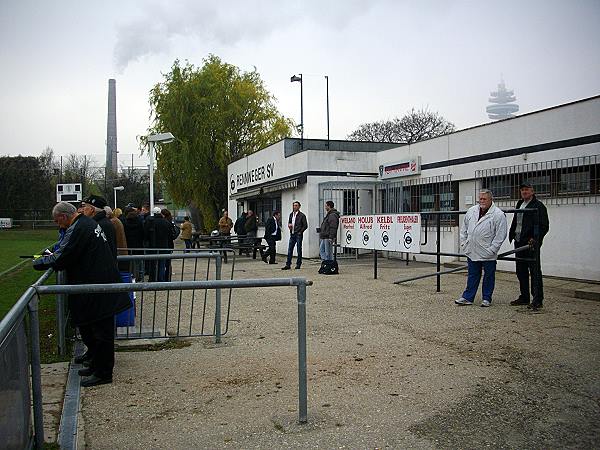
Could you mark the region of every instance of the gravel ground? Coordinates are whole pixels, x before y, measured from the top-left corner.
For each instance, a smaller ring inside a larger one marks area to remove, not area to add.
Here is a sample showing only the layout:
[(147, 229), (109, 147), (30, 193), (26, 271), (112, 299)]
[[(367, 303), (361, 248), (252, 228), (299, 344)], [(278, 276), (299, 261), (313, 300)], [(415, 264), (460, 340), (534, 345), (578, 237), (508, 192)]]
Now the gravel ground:
[(435, 271), (434, 266), (380, 260), (379, 279), (374, 281), (370, 260), (341, 262), (340, 276), (317, 275), (318, 263), (307, 261), (300, 271), (282, 272), (279, 265), (268, 265), (243, 258), (236, 262), (235, 278), (304, 276), (315, 282), (308, 290), (308, 424), (298, 425), (296, 299), (295, 288), (245, 289), (233, 293), (229, 331), (218, 346), (208, 337), (190, 339), (190, 347), (150, 352), (118, 352), (113, 384), (83, 390), (83, 411), (86, 446), (93, 449), (284, 448), (591, 448), (600, 446), (600, 341), (599, 337), (600, 303), (576, 299), (567, 295), (574, 284), (547, 279), (545, 308), (539, 313), (508, 305), (519, 294), (515, 275), (498, 273), (493, 307), (459, 307), (452, 304), (464, 288), (465, 274), (446, 275), (442, 280), (442, 293), (435, 293), (435, 277), (399, 286), (390, 283), (396, 279)]

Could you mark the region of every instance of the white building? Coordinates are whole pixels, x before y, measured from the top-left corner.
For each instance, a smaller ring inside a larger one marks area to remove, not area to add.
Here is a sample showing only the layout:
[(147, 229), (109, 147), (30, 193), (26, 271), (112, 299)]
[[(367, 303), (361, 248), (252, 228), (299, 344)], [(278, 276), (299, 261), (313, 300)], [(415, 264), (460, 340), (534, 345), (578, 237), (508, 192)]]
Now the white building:
[[(341, 214), (366, 214), (439, 210), (457, 211), (466, 209), (475, 203), (478, 189), (485, 187), (493, 190), (496, 204), (506, 209), (514, 207), (519, 197), (519, 184), (524, 178), (533, 183), (538, 197), (548, 208), (550, 229), (542, 248), (542, 267), (545, 275), (600, 281), (600, 164), (600, 95), (571, 103), (459, 131), (448, 135), (409, 145), (363, 142), (285, 139), (230, 165), (228, 169), (230, 215), (234, 221), (241, 212), (250, 209), (256, 211), (262, 224), (275, 209), (282, 211), (284, 237), (277, 247), (278, 253), (286, 254), (289, 235), (285, 226), (293, 201), (299, 201), (309, 221), (309, 228), (304, 237), (304, 257), (318, 257), (318, 236), (315, 230), (322, 220), (325, 200), (333, 200)], [(458, 252), (458, 216), (450, 214), (442, 223), (442, 251)], [(428, 232), (422, 231), (423, 250), (435, 251), (435, 227), (429, 224)], [(512, 270), (515, 263), (499, 261), (499, 269)], [(434, 257), (418, 254), (417, 260), (431, 261)], [(506, 242), (501, 251), (508, 250), (512, 247)], [(506, 214), (509, 225), (513, 214)]]

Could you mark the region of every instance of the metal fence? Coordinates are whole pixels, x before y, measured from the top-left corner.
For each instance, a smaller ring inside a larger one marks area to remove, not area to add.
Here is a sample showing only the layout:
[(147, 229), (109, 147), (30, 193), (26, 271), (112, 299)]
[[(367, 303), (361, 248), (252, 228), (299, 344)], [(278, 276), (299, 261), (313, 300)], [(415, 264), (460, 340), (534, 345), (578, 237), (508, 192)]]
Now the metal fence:
[(477, 181), (476, 185), (491, 190), (494, 194), (494, 202), (500, 206), (506, 206), (513, 205), (520, 199), (519, 186), (522, 181), (526, 180), (532, 183), (537, 197), (544, 200), (547, 205), (580, 204), (595, 204), (600, 203), (600, 155), (587, 156), (501, 167), (476, 171), (475, 176)]
[[(76, 285), (56, 285), (42, 286), (38, 283), (27, 291), (41, 295), (54, 294), (58, 295), (130, 292), (134, 290), (142, 292), (180, 290), (209, 290), (220, 291), (228, 289), (251, 288), (261, 288), (295, 286), (297, 299), (298, 317), (298, 390), (299, 413), (298, 418), (300, 423), (307, 423), (307, 379), (306, 346), (306, 302), (307, 294), (306, 287), (313, 284), (304, 278), (272, 278), (270, 279), (217, 280), (203, 281), (186, 281), (127, 283)], [(39, 346), (38, 348), (37, 371), (39, 375)], [(32, 337), (32, 342), (34, 337), (39, 343), (39, 334)], [(41, 409), (41, 392), (39, 397)], [(218, 303), (218, 295), (216, 299)]]
[(41, 377), (38, 305), (40, 300), (36, 294), (36, 288), (42, 284), (50, 277), (52, 270), (47, 270), (36, 282), (33, 286), (29, 287), (7, 314), (0, 322), (0, 437), (2, 448), (11, 449), (20, 449), (36, 447), (41, 449), (44, 441)]

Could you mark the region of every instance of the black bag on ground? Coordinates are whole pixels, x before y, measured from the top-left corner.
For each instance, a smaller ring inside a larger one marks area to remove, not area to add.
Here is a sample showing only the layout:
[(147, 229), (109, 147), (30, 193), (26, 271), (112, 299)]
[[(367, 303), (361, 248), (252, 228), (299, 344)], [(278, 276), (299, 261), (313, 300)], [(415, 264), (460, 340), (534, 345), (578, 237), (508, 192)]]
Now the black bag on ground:
[(334, 275), (339, 273), (339, 271), (338, 264), (336, 260), (323, 260), (319, 272), (321, 274), (330, 275)]

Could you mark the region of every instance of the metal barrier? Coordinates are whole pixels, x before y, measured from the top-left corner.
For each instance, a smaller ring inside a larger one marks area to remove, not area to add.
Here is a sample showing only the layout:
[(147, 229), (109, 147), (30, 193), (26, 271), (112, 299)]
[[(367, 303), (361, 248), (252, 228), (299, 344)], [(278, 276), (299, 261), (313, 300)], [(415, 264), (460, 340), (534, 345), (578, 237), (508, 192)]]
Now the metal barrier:
[[(48, 269), (31, 287), (30, 286), (0, 322), (0, 405), (0, 437), (4, 448), (14, 449), (30, 448), (35, 444), (36, 448), (42, 448), (44, 440), (41, 380), (39, 325), (38, 307), (40, 298), (36, 295), (36, 289), (49, 278), (53, 271)], [(31, 422), (33, 406), (33, 430)], [(26, 336), (28, 330), (29, 343)], [(27, 315), (29, 320), (25, 320)]]
[[(306, 351), (306, 287), (313, 284), (304, 278), (272, 278), (267, 279), (218, 280), (204, 281), (189, 281), (171, 282), (100, 284), (78, 285), (54, 285), (46, 286), (36, 285), (27, 290), (32, 296), (36, 291), (38, 295), (57, 294), (71, 294), (112, 293), (138, 291), (168, 291), (173, 289), (190, 290), (202, 289), (213, 290), (261, 287), (276, 287), (295, 286), (297, 291), (298, 321), (298, 380), (299, 414), (298, 419), (300, 423), (307, 423), (307, 374)], [(39, 351), (37, 364), (39, 373)], [(41, 392), (39, 399), (41, 408)], [(39, 340), (39, 335), (35, 338)]]
[[(445, 271), (441, 271), (441, 256), (466, 257), (466, 255), (455, 252), (441, 252), (441, 220), (443, 216), (466, 214), (468, 211), (424, 211), (418, 213), (424, 216), (434, 216), (436, 220), (436, 252), (420, 251), (420, 254), (436, 256), (436, 272), (434, 273), (409, 278), (395, 281), (394, 284), (401, 284), (410, 281), (436, 276), (437, 285), (436, 289), (437, 293), (441, 291), (441, 275), (453, 273), (467, 269), (469, 266), (463, 266)], [(538, 245), (531, 247), (527, 245), (497, 255), (497, 260), (519, 261), (539, 262), (540, 258), (540, 250)], [(502, 209), (504, 213), (526, 214), (538, 214), (538, 224), (539, 222), (539, 209), (526, 209)], [(509, 257), (509, 255), (532, 249), (534, 250), (534, 258)], [(427, 240), (428, 233), (428, 221), (424, 219), (425, 224), (424, 233)]]

